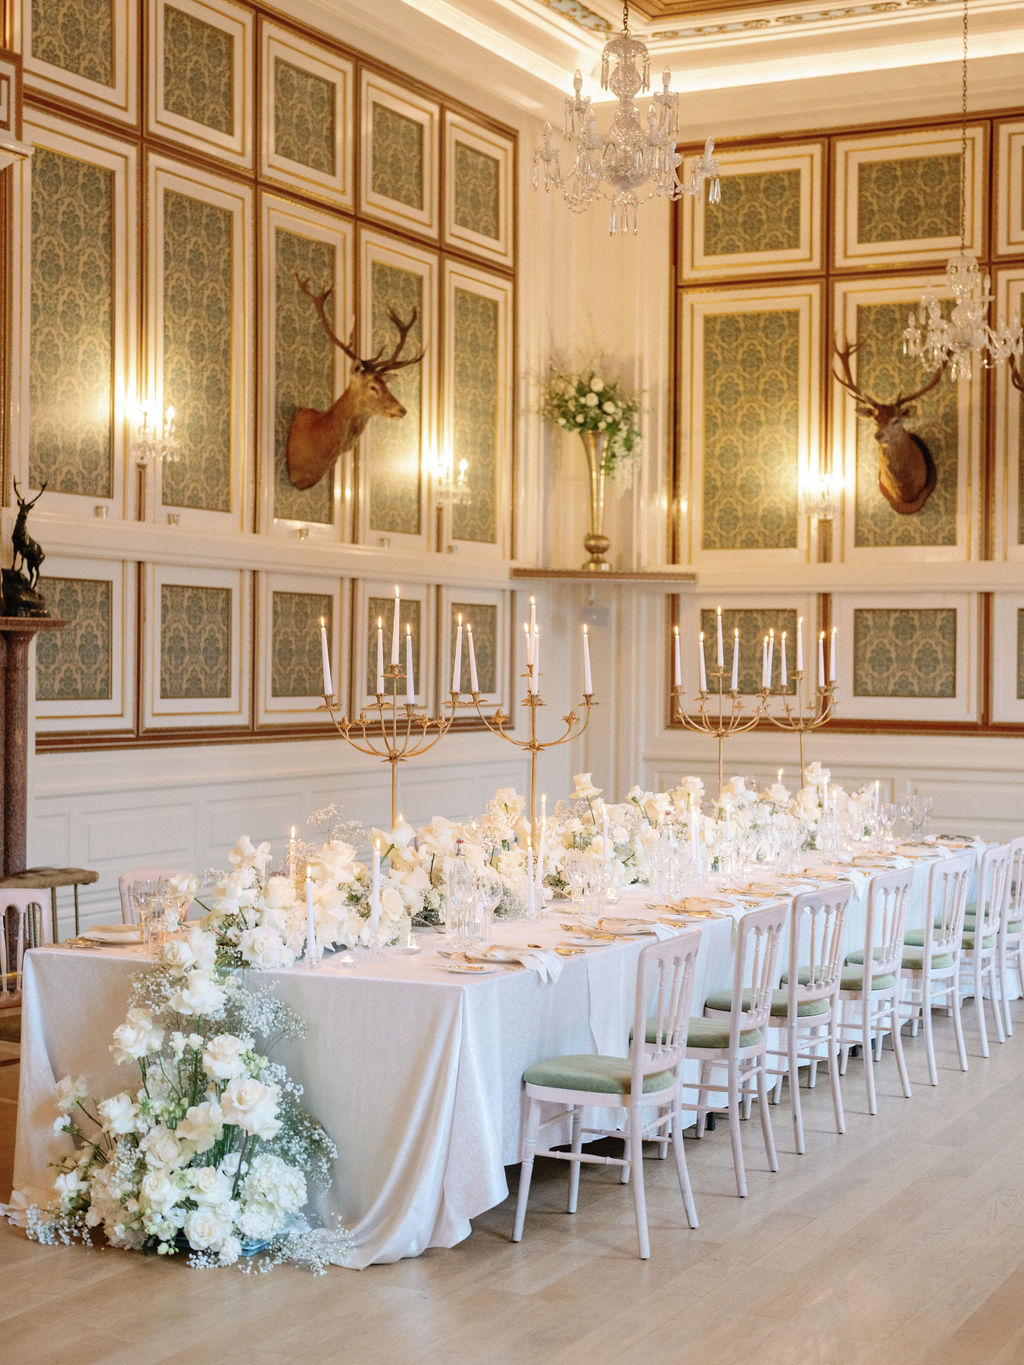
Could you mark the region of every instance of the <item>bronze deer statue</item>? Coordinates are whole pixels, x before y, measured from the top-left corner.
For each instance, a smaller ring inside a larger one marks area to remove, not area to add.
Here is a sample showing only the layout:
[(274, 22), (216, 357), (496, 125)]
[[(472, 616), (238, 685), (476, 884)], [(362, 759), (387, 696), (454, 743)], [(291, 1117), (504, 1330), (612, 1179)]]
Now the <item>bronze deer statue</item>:
[(348, 344), (337, 336), (327, 316), (325, 305), (332, 292), (332, 286), (314, 295), (307, 281), (295, 276), (300, 288), (314, 303), (322, 325), (330, 340), (354, 362), (348, 387), (326, 411), (299, 408), (290, 426), (287, 447), (287, 469), (292, 485), (303, 490), (311, 488), (329, 471), (340, 454), (354, 446), (372, 416), (401, 419), (407, 411), (388, 389), (384, 376), (401, 368), (421, 362), (424, 352), (399, 360), (409, 332), (416, 322), (417, 309), (405, 323), (390, 306), (386, 311), (398, 334), (397, 342), (390, 356), (382, 358), (383, 346), (370, 358), (360, 358), (355, 350), (355, 327)]
[(895, 511), (904, 514), (915, 513), (921, 509), (936, 486), (936, 468), (930, 451), (922, 438), (904, 428), (904, 419), (914, 413), (913, 401), (927, 393), (939, 383), (945, 368), (945, 360), (930, 380), (919, 390), (907, 396), (898, 394), (892, 403), (882, 403), (864, 393), (853, 378), (850, 363), (851, 357), (863, 343), (840, 348), (837, 341), (834, 350), (844, 373), (834, 372), (839, 382), (858, 400), (855, 409), (857, 415), (871, 418), (876, 423), (875, 439), (878, 443), (879, 468), (878, 479), (879, 490)]
[(12, 566), (15, 572), (23, 573), (28, 582), (28, 586), (34, 590), (38, 584), (41, 564), (46, 556), (38, 542), (27, 533), (27, 518), (29, 512), (42, 495), (47, 485), (46, 480), (42, 484), (39, 491), (31, 501), (26, 501), (21, 495), (15, 479), (13, 486), (19, 509), (12, 535), (14, 557)]

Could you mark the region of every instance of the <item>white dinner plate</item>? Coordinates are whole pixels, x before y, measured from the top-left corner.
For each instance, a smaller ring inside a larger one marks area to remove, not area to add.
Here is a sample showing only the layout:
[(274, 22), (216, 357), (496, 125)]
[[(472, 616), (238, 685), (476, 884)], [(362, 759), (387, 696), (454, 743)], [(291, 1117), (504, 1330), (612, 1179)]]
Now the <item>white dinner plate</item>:
[(439, 962), (435, 965), (440, 970), (448, 973), (457, 974), (480, 975), (493, 973), (497, 970), (496, 966), (480, 963)]

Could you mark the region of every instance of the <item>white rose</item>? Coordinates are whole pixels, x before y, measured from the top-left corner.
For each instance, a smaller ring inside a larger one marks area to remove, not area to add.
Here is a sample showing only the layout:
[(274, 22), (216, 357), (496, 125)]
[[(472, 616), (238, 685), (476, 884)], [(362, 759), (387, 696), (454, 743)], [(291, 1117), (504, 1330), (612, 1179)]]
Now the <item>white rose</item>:
[(214, 1015), (222, 1009), (226, 999), (226, 993), (209, 972), (194, 969), (186, 978), (184, 987), (172, 995), (168, 1003), (171, 1009), (181, 1014), (189, 1016)]
[(578, 414), (575, 419), (576, 424), (583, 424), (585, 420), (584, 416), (582, 414)]
[(144, 1177), (139, 1188), (139, 1202), (142, 1208), (162, 1213), (177, 1203), (181, 1192), (164, 1169), (149, 1170)]
[(185, 1157), (175, 1133), (162, 1125), (155, 1128), (148, 1133), (140, 1145), (153, 1165), (160, 1168), (176, 1167), (182, 1163)]
[(175, 897), (187, 898), (190, 902), (194, 897), (198, 886), (198, 879), (191, 873), (172, 875), (167, 878), (167, 885), (170, 894)]
[(200, 1205), (216, 1206), (229, 1202), (232, 1194), (232, 1181), (229, 1176), (215, 1167), (206, 1166), (197, 1168), (191, 1168), (186, 1172), (189, 1194)]
[(243, 835), (228, 854), (228, 860), (232, 865), (240, 870), (245, 869), (252, 869), (262, 876), (266, 867), (272, 859), (272, 854), (269, 842), (263, 842), (255, 847), (247, 835)]
[(595, 393), (600, 393), (605, 387), (603, 380), (596, 376), (594, 376), (590, 382), (590, 388)]
[(211, 970), (216, 966), (217, 946), (217, 940), (215, 935), (203, 929), (197, 923), (188, 930), (188, 944), (194, 956), (195, 965), (202, 970)]
[(789, 801), (789, 791), (783, 784), (776, 782), (771, 785), (767, 790), (766, 795), (768, 800), (779, 806), (787, 806)]
[(202, 1066), (205, 1073), (215, 1080), (228, 1080), (245, 1074), (245, 1066), (241, 1056), (251, 1045), (251, 1040), (243, 1039), (231, 1034), (222, 1034), (211, 1037), (202, 1054)]
[(616, 405), (610, 401), (605, 401), (602, 405), (602, 411), (608, 414), (613, 414), (616, 410)]
[(77, 1200), (88, 1193), (88, 1181), (84, 1180), (76, 1168), (57, 1176), (54, 1182), (54, 1189), (59, 1198), (62, 1209), (68, 1211)]
[(163, 946), (161, 954), (163, 964), (182, 972), (195, 965), (195, 954), (187, 941), (175, 938), (167, 941)]
[(183, 1230), (192, 1249), (198, 1251), (209, 1250), (218, 1252), (232, 1232), (232, 1223), (230, 1219), (222, 1216), (220, 1207), (216, 1208), (204, 1206), (189, 1213), (184, 1222)]
[(243, 931), (239, 943), (239, 948), (244, 961), (249, 965), (262, 970), (270, 970), (290, 966), (294, 959), (294, 955), (279, 934), (267, 925)]
[(589, 392), (584, 399), (584, 404), (588, 407), (594, 407), (598, 405), (599, 399), (595, 392)]
[(220, 1104), (225, 1122), (236, 1125), (260, 1138), (269, 1139), (276, 1135), (282, 1125), (277, 1117), (277, 1103), (280, 1091), (278, 1086), (265, 1084), (253, 1078), (235, 1078), (229, 1082), (221, 1097)]
[(649, 796), (643, 803), (645, 812), (652, 823), (658, 823), (668, 812), (670, 805), (670, 799), (667, 793), (657, 793)]
[(294, 882), (286, 876), (276, 875), (269, 878), (261, 899), (262, 907), (272, 909), (287, 909), (296, 903), (296, 895)]
[(162, 1044), (164, 1029), (154, 1025), (152, 1013), (144, 1009), (134, 1008), (129, 1010), (125, 1022), (115, 1029), (110, 1050), (119, 1064), (140, 1058), (150, 1052), (158, 1050)]
[(187, 1142), (193, 1146), (196, 1152), (203, 1152), (211, 1149), (223, 1134), (224, 1117), (220, 1106), (216, 1101), (208, 1101), (199, 1105), (190, 1107), (177, 1125), (176, 1134), (179, 1140)]
[(56, 1085), (57, 1107), (62, 1114), (66, 1114), (76, 1107), (79, 1101), (87, 1097), (88, 1091), (87, 1084), (83, 1075), (73, 1079), (69, 1076), (65, 1076)]
[(310, 871), (314, 880), (342, 884), (349, 884), (356, 879), (355, 846), (340, 840), (333, 840), (325, 843), (309, 863)]
[(137, 1109), (130, 1096), (124, 1092), (115, 1096), (110, 1097), (100, 1102), (97, 1109), (103, 1131), (118, 1135), (136, 1132)]
[(590, 771), (573, 775), (574, 790), (571, 795), (573, 800), (582, 799), (592, 799), (600, 795), (602, 789), (597, 788), (592, 784)]

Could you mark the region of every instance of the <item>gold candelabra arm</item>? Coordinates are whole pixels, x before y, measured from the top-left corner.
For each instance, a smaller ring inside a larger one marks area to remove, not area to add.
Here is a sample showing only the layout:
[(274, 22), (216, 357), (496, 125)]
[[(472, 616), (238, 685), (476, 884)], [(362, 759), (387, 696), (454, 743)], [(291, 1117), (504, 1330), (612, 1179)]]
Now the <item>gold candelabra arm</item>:
[[(757, 701), (752, 711), (745, 713), (744, 696), (738, 689), (724, 687), (725, 669), (720, 667), (709, 674), (718, 684), (716, 693), (711, 693), (706, 685), (697, 694), (697, 714), (688, 712), (684, 703), (684, 691), (678, 684), (672, 688), (675, 715), (685, 728), (695, 733), (702, 734), (716, 740), (719, 796), (723, 787), (724, 771), (724, 744), (726, 739), (749, 730), (758, 724), (765, 714), (770, 691), (764, 686), (756, 695)], [(717, 714), (711, 714), (709, 703), (716, 696), (718, 701)], [(726, 711), (726, 697), (730, 701)]]
[(780, 716), (766, 709), (765, 715), (776, 727), (798, 735), (801, 782), (805, 771), (804, 750), (804, 736), (809, 732), (819, 729), (829, 721), (835, 712), (837, 698), (835, 683), (831, 681), (819, 684), (810, 699), (805, 701), (802, 691), (803, 670), (794, 674), (795, 690), (792, 701), (787, 694), (782, 694), (784, 715)]

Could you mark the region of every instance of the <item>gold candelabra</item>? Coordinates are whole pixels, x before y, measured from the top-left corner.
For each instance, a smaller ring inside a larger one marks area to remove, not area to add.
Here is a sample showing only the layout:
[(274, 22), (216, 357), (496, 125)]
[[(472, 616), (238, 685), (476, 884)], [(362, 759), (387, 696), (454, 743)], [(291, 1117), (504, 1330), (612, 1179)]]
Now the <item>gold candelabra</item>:
[[(574, 708), (562, 718), (564, 729), (562, 734), (553, 739), (542, 741), (537, 737), (537, 710), (545, 704), (538, 691), (528, 691), (522, 703), (529, 710), (530, 724), (529, 738), (521, 739), (507, 733), (505, 727), (512, 719), (498, 707), (490, 717), (484, 713), (480, 692), (471, 692), (472, 703), (488, 730), (520, 749), (530, 753), (530, 815), (531, 835), (534, 848), (538, 848), (538, 833), (536, 825), (536, 784), (538, 755), (547, 749), (560, 746), (581, 736), (589, 724), (591, 708), (596, 705), (592, 693), (584, 692), (581, 703), (585, 713), (580, 717)], [(533, 673), (528, 669), (523, 676), (531, 678)]]
[[(686, 729), (716, 739), (719, 797), (723, 786), (723, 754), (725, 739), (753, 728), (763, 716), (770, 692), (764, 686), (757, 695), (757, 706), (751, 714), (744, 715), (743, 696), (735, 687), (725, 688), (726, 668), (721, 665), (709, 671), (702, 687), (696, 695), (697, 711), (695, 715), (688, 713), (683, 703), (684, 691), (678, 683), (672, 689), (677, 717)], [(717, 685), (717, 715), (712, 714), (708, 706), (714, 695), (706, 686), (708, 677)], [(730, 699), (726, 710), (726, 697)]]
[(804, 670), (798, 670), (793, 675), (795, 690), (792, 696), (780, 690), (779, 695), (782, 699), (784, 715), (775, 715), (765, 707), (764, 714), (777, 727), (785, 731), (797, 733), (799, 740), (799, 755), (801, 780), (803, 784), (805, 767), (804, 752), (804, 736), (806, 732), (818, 729), (829, 721), (834, 712), (836, 703), (836, 690), (834, 681), (819, 685), (809, 701), (805, 701), (802, 689)]
[(398, 823), (398, 765), (419, 756), (433, 748), (451, 727), (459, 700), (454, 692), (444, 705), (450, 708), (450, 714), (431, 717), (412, 702), (399, 700), (399, 682), (406, 675), (393, 663), (382, 675), (390, 686), (390, 695), (385, 691), (378, 692), (371, 706), (362, 709), (356, 719), (337, 714), (336, 697), (324, 695), (324, 704), (339, 734), (357, 751), (391, 764), (391, 811), (392, 829)]

